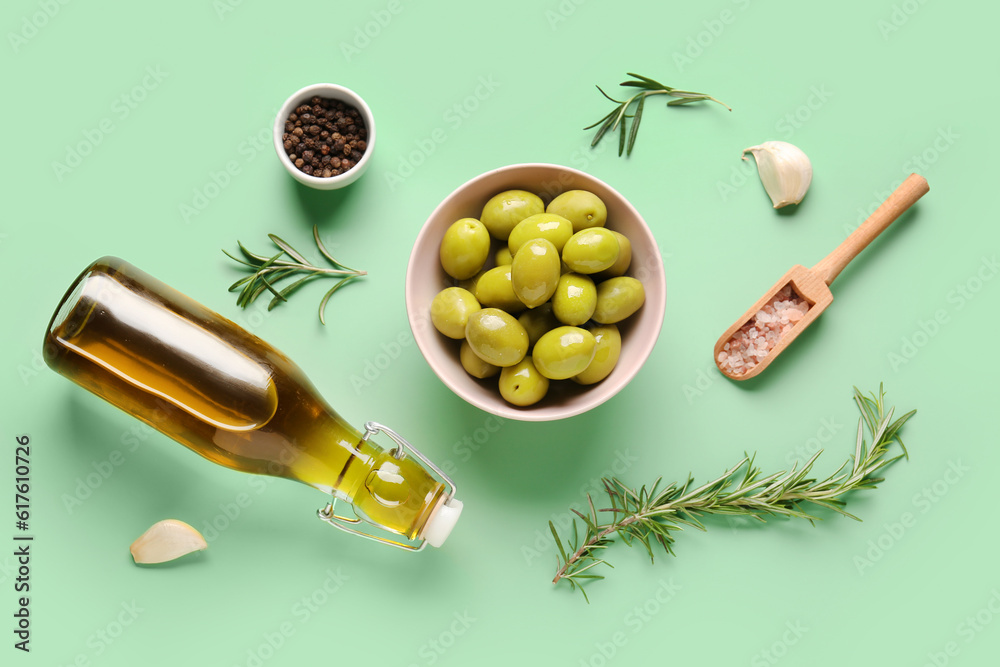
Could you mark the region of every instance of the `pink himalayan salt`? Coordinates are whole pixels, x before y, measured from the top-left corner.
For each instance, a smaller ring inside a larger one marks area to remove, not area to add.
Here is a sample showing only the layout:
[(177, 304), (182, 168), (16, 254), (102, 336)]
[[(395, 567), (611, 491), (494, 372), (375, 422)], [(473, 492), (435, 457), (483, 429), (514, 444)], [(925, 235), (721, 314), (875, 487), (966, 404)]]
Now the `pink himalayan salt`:
[(718, 354), (717, 361), (720, 368), (731, 375), (743, 375), (757, 366), (777, 344), (808, 311), (809, 304), (796, 294), (790, 285), (786, 285), (761, 309), (733, 335)]

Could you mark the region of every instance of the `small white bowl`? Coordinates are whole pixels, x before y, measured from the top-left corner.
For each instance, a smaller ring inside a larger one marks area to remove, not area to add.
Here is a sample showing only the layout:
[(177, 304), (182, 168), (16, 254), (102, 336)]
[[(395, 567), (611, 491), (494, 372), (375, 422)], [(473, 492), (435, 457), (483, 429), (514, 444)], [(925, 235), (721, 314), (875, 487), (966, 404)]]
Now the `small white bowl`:
[[(457, 188), (431, 213), (414, 243), (406, 273), (405, 300), (409, 323), (418, 347), (436, 375), (456, 394), (474, 406), (501, 417), (524, 421), (552, 421), (581, 414), (605, 402), (624, 388), (637, 373), (650, 354), (661, 330), (665, 309), (666, 286), (661, 254), (651, 231), (635, 208), (619, 193), (601, 180), (575, 169), (551, 164), (519, 164), (501, 168), (479, 175)], [(439, 249), (443, 233), (455, 221), (464, 217), (479, 217), (484, 205), (493, 196), (507, 189), (524, 189), (540, 195), (546, 204), (555, 196), (567, 190), (580, 189), (591, 191), (605, 202), (608, 213), (607, 227), (628, 236), (632, 245), (632, 265), (627, 274), (642, 280), (647, 298), (638, 312), (619, 325), (622, 336), (622, 350), (618, 364), (609, 376), (597, 384), (584, 387), (568, 381), (558, 383), (541, 402), (529, 407), (517, 407), (506, 402), (498, 392), (497, 377), (478, 381), (465, 371), (459, 360), (459, 343), (441, 335), (430, 322), (430, 305), (436, 293), (453, 283), (440, 266)]]
[[(352, 90), (336, 84), (326, 83), (319, 83), (302, 88), (289, 97), (282, 106), (276, 117), (273, 132), (273, 138), (275, 149), (282, 164), (293, 178), (305, 185), (316, 189), (325, 190), (339, 189), (356, 181), (365, 172), (375, 148), (376, 132), (374, 117), (366, 102)], [(285, 123), (294, 109), (314, 96), (338, 100), (355, 107), (363, 117), (367, 130), (367, 146), (362, 157), (354, 167), (340, 175), (325, 178), (306, 174), (297, 168), (286, 154), (282, 137), (285, 132)]]

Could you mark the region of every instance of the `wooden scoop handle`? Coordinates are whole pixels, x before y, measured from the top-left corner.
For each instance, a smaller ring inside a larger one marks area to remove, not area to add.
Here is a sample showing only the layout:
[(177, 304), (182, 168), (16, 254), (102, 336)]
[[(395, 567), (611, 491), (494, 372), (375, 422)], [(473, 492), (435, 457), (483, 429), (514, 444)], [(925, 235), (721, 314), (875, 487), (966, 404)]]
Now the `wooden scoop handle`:
[(912, 173), (878, 208), (870, 217), (848, 236), (842, 244), (812, 268), (811, 272), (821, 279), (829, 286), (846, 266), (852, 260), (908, 208), (929, 191), (929, 185), (922, 176)]

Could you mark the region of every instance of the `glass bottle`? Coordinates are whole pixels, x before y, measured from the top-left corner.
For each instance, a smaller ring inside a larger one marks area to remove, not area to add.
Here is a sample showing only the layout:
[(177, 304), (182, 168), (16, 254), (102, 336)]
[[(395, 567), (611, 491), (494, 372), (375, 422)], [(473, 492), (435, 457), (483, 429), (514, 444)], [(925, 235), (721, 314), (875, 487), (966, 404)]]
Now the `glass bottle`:
[[(342, 419), (321, 397), (300, 368), (281, 352), (227, 319), (118, 258), (105, 256), (86, 268), (67, 291), (48, 325), (43, 352), (44, 360), (54, 370), (215, 463), (244, 472), (284, 477), (313, 486), (333, 498), (318, 514), (324, 520), (343, 530), (409, 549), (441, 545), (451, 531), (463, 507), (449, 478), (394, 431), (370, 421), (363, 434)], [(405, 539), (401, 541), (357, 528), (360, 519)], [(382, 430), (397, 444), (387, 452), (369, 439)], [(340, 516), (334, 510), (338, 499), (351, 503), (355, 516)]]

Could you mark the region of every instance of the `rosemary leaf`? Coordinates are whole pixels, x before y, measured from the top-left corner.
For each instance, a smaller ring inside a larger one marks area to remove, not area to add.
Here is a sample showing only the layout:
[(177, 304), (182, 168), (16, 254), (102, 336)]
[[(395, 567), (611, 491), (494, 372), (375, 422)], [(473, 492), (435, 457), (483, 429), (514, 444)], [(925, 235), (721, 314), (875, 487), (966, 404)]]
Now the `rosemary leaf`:
[(240, 259), (231, 254), (223, 249), (224, 253), (233, 260), (243, 265), (253, 268), (259, 267), (259, 262), (255, 263), (251, 263)]
[(307, 265), (309, 264), (308, 260), (280, 238), (274, 234), (268, 234), (269, 239), (277, 246), (292, 258), (301, 263)]
[(310, 273), (298, 279), (281, 289), (279, 296), (273, 297), (268, 306), (269, 311), (281, 301), (287, 301), (289, 295), (304, 284), (313, 279), (323, 275), (320, 273)]
[(354, 272), (364, 276), (365, 272), (356, 270), (346, 266), (334, 258), (323, 243), (319, 235), (318, 227), (314, 225), (313, 230), (313, 235), (316, 245), (323, 256), (330, 262), (336, 266), (348, 271)]
[(689, 97), (678, 99), (672, 100), (667, 103), (667, 106), (679, 106), (693, 102), (704, 101), (710, 99), (706, 96), (697, 96), (695, 97)]
[(253, 279), (253, 276), (248, 276), (237, 281), (231, 285), (228, 289), (229, 292), (233, 292), (240, 288), (240, 287), (249, 282)]
[[(267, 261), (267, 258), (263, 256), (255, 254), (249, 251), (242, 243), (238, 241), (238, 244), (241, 251), (247, 258), (254, 262), (253, 266), (260, 266), (263, 262)], [(231, 257), (233, 255), (228, 255)], [(227, 255), (230, 253), (226, 253)]]
[(325, 309), (329, 300), (335, 292), (345, 284), (362, 275), (366, 275), (364, 271), (357, 274), (353, 274), (343, 278), (334, 285), (326, 294), (321, 301), (319, 307), (319, 318), (322, 324), (326, 325), (325, 316)]
[(631, 129), (629, 133), (627, 149), (626, 154), (630, 156), (636, 139), (645, 100), (645, 97), (641, 97), (638, 102), (632, 122)]
[[(596, 86), (603, 97), (617, 105), (613, 111), (596, 122), (583, 129), (588, 130), (600, 126), (590, 146), (595, 147), (608, 131), (620, 128), (618, 155), (630, 156), (634, 146), (645, 100), (650, 95), (666, 95), (676, 98), (667, 102), (667, 106), (678, 106), (703, 101), (709, 101), (717, 103), (732, 111), (732, 109), (717, 99), (707, 94), (677, 89), (663, 84), (651, 78), (629, 72), (631, 79), (623, 82), (619, 86), (640, 90), (624, 100), (617, 100), (605, 92), (600, 86)], [(633, 119), (631, 129), (626, 128), (629, 118)], [(633, 114), (628, 113), (631, 108), (635, 109)]]
[[(239, 264), (253, 271), (251, 275), (234, 282), (228, 289), (232, 292), (238, 290), (237, 305), (242, 308), (246, 308), (265, 292), (273, 294), (268, 306), (269, 311), (280, 303), (287, 301), (289, 296), (305, 284), (316, 278), (325, 277), (338, 278), (337, 282), (326, 294), (320, 303), (319, 316), (321, 323), (325, 324), (325, 308), (332, 294), (347, 282), (366, 274), (366, 272), (349, 268), (333, 258), (319, 237), (318, 228), (314, 226), (313, 237), (321, 254), (332, 266), (328, 268), (313, 265), (306, 257), (277, 235), (269, 234), (269, 239), (281, 251), (269, 257), (252, 252), (238, 241), (238, 247), (244, 258), (237, 257), (223, 249), (225, 255)], [(279, 287), (278, 283), (297, 274), (303, 274), (289, 284)]]
[[(764, 476), (754, 462), (754, 456), (748, 454), (717, 478), (692, 489), (692, 477), (682, 484), (670, 484), (661, 490), (659, 478), (651, 487), (631, 488), (616, 478), (601, 479), (611, 507), (596, 510), (593, 499), (588, 493), (589, 515), (573, 510), (582, 521), (584, 533), (577, 540), (578, 526), (575, 518), (572, 525), (574, 537), (567, 552), (555, 527), (550, 521), (550, 529), (559, 548), (554, 585), (565, 579), (590, 602), (581, 580), (597, 578), (588, 572), (597, 565), (612, 565), (595, 554), (614, 542), (614, 534), (626, 545), (641, 543), (652, 561), (658, 547), (673, 556), (674, 533), (686, 527), (707, 530), (700, 517), (708, 515), (740, 516), (763, 522), (771, 516), (805, 519), (813, 523), (821, 518), (807, 510), (810, 505), (859, 521), (858, 517), (845, 510), (845, 496), (854, 490), (874, 489), (884, 479), (875, 474), (906, 455), (898, 434), (901, 427), (916, 413), (912, 410), (893, 422), (894, 408), (885, 409), (883, 388), (880, 384), (878, 393), (865, 396), (855, 387), (854, 398), (861, 413), (854, 454), (835, 472), (821, 481), (810, 476), (819, 451), (801, 466)], [(898, 443), (905, 454), (887, 456), (892, 443)], [(870, 447), (865, 440), (866, 432), (872, 437)], [(602, 512), (608, 521), (601, 522)]]
[[(653, 79), (634, 73), (628, 72), (627, 75), (644, 82), (650, 89), (657, 90), (674, 91), (675, 89), (665, 85)], [(620, 85), (625, 85), (624, 83)]]

